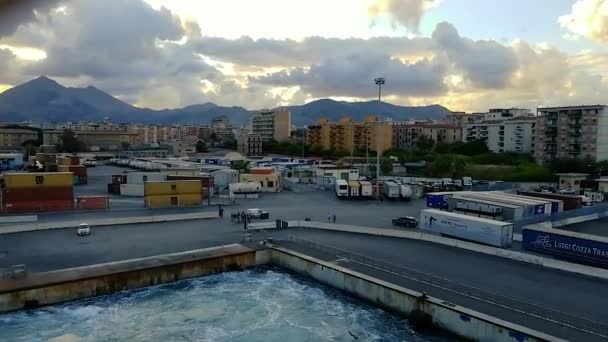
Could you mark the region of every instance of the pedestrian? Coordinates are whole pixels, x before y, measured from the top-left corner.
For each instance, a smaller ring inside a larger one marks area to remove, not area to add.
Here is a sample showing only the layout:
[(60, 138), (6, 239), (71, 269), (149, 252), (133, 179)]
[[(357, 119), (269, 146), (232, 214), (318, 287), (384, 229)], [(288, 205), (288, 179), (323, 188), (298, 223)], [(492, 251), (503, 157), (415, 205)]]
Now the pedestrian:
[(332, 216), (331, 213), (328, 212), (328, 218), (327, 216), (328, 219), (327, 220), (329, 224), (331, 221)]
[(241, 217), (240, 212), (238, 212), (235, 214), (237, 223), (240, 223), (241, 221)]
[(231, 222), (234, 223), (236, 218), (236, 216), (234, 212), (231, 212)]
[(219, 215), (222, 219), (223, 218), (223, 214), (224, 210), (221, 206), (220, 208), (219, 211)]
[(336, 214), (333, 214), (332, 219), (333, 219), (333, 223), (337, 222), (336, 221)]

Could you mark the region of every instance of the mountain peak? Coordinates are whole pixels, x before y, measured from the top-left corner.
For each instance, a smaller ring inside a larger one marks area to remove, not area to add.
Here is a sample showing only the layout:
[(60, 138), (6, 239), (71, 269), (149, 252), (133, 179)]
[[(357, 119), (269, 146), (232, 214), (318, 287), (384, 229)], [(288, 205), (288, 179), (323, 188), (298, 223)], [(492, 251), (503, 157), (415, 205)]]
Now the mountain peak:
[(35, 87), (41, 89), (63, 89), (64, 87), (54, 80), (46, 76), (42, 75), (32, 80), (22, 84), (16, 87), (21, 87), (25, 86), (30, 87)]

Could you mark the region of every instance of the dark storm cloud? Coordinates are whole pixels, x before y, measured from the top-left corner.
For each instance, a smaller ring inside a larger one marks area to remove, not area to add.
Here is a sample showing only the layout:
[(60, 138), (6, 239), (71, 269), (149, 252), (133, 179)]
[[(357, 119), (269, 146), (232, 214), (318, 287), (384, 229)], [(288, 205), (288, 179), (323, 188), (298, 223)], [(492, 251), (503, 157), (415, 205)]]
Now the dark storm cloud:
[(461, 37), (455, 27), (451, 24), (443, 22), (438, 24), (432, 35), (432, 39), (436, 42), (438, 52), (444, 53), (447, 58), (447, 63), (452, 63), (458, 70), (463, 71), (465, 75), (475, 86), (485, 88), (501, 88), (506, 86), (514, 72), (518, 71), (518, 62), (517, 57), (512, 48), (500, 44), (494, 41), (476, 41), (466, 38)]
[(37, 20), (36, 12), (44, 13), (55, 6), (60, 0), (0, 0), (0, 37), (10, 35), (14, 33), (20, 25), (28, 23)]
[(304, 91), (316, 97), (335, 95), (369, 97), (372, 80), (380, 75), (390, 79), (390, 87), (387, 87), (387, 94), (398, 95), (441, 95), (447, 90), (443, 81), (446, 70), (445, 66), (426, 60), (422, 60), (415, 63), (405, 63), (388, 55), (366, 54), (364, 55), (353, 55), (343, 58), (330, 58), (319, 64), (312, 65), (309, 69), (297, 68), (288, 72), (284, 71), (250, 79), (253, 82), (282, 86), (301, 86)]

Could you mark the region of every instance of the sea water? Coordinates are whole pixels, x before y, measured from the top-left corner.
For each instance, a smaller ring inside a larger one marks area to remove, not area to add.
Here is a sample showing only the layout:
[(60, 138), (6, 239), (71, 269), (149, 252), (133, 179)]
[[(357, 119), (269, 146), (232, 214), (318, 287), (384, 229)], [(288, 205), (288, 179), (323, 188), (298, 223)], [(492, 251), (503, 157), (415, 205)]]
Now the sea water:
[(446, 341), (444, 337), (420, 335), (412, 330), (407, 321), (314, 282), (274, 268), (260, 268), (237, 272), (230, 272), (136, 290), (64, 304), (0, 315), (0, 341), (133, 341), (285, 341)]

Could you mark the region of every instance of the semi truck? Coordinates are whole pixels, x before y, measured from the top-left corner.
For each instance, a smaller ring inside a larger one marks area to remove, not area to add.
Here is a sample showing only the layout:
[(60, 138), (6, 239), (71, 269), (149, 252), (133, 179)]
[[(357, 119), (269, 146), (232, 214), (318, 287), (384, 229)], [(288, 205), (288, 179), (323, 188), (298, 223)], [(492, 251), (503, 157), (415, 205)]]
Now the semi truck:
[(347, 198), (349, 193), (348, 182), (345, 180), (341, 179), (337, 179), (335, 182), (335, 191), (338, 198)]
[(421, 230), (456, 238), (480, 243), (503, 248), (511, 246), (513, 238), (513, 225), (512, 223), (493, 220), (433, 209), (426, 209), (421, 211), (420, 215), (419, 226)]
[(454, 193), (452, 192), (433, 192), (427, 194), (427, 207), (431, 208), (444, 209), (448, 209), (448, 199), (454, 195)]
[(389, 199), (399, 199), (400, 195), (400, 186), (395, 182), (391, 181), (387, 181), (383, 183), (382, 188), (382, 192), (385, 197)]
[(403, 200), (410, 200), (410, 199), (412, 195), (412, 190), (410, 186), (405, 184), (399, 184), (400, 194), (400, 198)]

